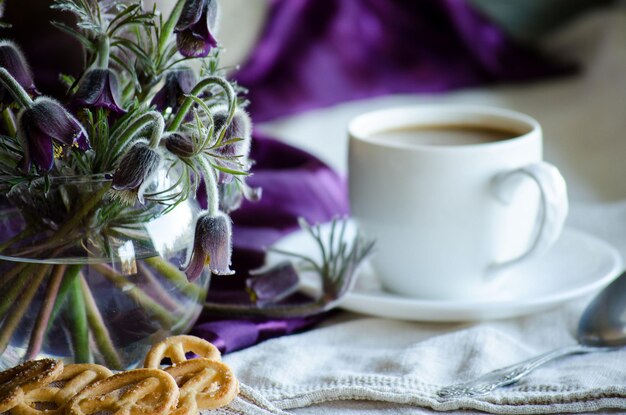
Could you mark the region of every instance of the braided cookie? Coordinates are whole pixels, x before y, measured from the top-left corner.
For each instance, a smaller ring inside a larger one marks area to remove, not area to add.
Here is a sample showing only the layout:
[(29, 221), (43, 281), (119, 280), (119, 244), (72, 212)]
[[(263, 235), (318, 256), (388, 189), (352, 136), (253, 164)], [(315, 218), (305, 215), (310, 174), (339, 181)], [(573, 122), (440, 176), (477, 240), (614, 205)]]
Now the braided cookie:
[(51, 384), (33, 389), (25, 393), (23, 400), (10, 411), (14, 415), (58, 415), (62, 414), (65, 406), (75, 395), (86, 387), (95, 382), (113, 375), (111, 371), (105, 367), (93, 364), (72, 364), (64, 367), (62, 372)]
[(221, 355), (218, 349), (214, 345), (207, 341), (194, 336), (184, 335), (180, 335), (167, 338), (160, 342), (155, 344), (150, 350), (146, 356), (144, 363), (144, 367), (149, 368), (159, 368), (163, 359), (168, 358), (175, 364), (181, 363), (187, 361), (186, 352), (192, 352), (200, 357), (217, 361), (221, 361)]
[(228, 405), (236, 396), (238, 392), (238, 381), (228, 366), (222, 362), (201, 358), (197, 358), (166, 368), (165, 371), (174, 378), (180, 389), (180, 396), (178, 405), (171, 415), (196, 415), (198, 410), (215, 409)]
[(126, 372), (122, 372), (94, 383), (84, 389), (71, 399), (65, 410), (65, 415), (90, 415), (104, 411), (109, 412), (113, 415), (165, 415), (175, 408), (179, 397), (179, 390), (173, 378), (165, 372), (157, 369), (134, 369)]
[(53, 381), (62, 373), (63, 367), (63, 363), (59, 361), (51, 359), (42, 359), (40, 360), (28, 361), (6, 371), (0, 372), (0, 413), (5, 412), (10, 410), (24, 400), (24, 394), (34, 389), (48, 384)]

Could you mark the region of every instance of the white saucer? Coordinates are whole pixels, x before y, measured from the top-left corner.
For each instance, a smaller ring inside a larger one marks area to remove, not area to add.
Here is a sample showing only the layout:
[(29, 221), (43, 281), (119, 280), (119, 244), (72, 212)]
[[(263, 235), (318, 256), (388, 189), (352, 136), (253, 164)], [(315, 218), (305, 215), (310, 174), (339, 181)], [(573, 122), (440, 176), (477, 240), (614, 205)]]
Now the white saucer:
[[(360, 269), (355, 288), (344, 298), (340, 306), (347, 310), (375, 316), (406, 320), (447, 322), (470, 321), (514, 317), (538, 312), (595, 292), (609, 284), (622, 271), (622, 259), (617, 250), (605, 241), (577, 230), (565, 229), (561, 237), (545, 256), (519, 266), (510, 280), (505, 291), (487, 300), (473, 301), (445, 301), (407, 298), (383, 290), (374, 271), (368, 263)], [(303, 254), (317, 259), (318, 255), (313, 239), (302, 230), (289, 235), (276, 243), (275, 248)], [(267, 262), (274, 263), (283, 257), (277, 254), (270, 254)], [(315, 290), (312, 284), (305, 282), (304, 289)], [(329, 225), (323, 225), (322, 230), (328, 231)]]

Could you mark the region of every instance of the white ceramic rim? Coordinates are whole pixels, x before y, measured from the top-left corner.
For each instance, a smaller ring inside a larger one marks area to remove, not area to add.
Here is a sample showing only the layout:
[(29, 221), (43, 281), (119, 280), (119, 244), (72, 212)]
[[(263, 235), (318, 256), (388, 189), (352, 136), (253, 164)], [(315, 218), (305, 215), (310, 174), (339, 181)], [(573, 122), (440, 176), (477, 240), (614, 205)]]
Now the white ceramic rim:
[[(493, 148), (503, 148), (518, 145), (534, 138), (541, 138), (542, 132), (540, 124), (533, 118), (527, 115), (516, 111), (493, 107), (465, 105), (414, 105), (367, 112), (354, 118), (348, 125), (349, 138), (382, 148), (393, 148), (411, 151), (456, 152), (471, 150)], [(507, 130), (518, 132), (518, 136), (493, 142), (463, 145), (434, 145), (413, 143), (409, 144), (401, 144), (397, 142), (384, 143), (379, 140), (370, 139), (374, 134), (386, 131), (410, 126), (452, 126), (483, 127)]]

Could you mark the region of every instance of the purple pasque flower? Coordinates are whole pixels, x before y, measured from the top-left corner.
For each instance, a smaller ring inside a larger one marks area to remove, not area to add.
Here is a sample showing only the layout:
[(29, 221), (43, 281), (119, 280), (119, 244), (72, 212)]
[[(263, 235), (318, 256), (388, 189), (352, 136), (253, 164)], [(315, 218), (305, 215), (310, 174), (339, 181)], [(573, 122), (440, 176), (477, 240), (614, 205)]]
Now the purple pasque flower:
[[(248, 156), (250, 151), (252, 123), (249, 116), (243, 109), (237, 108), (230, 123), (225, 128), (224, 136), (220, 145), (211, 149), (211, 152), (220, 157), (214, 161), (218, 164), (231, 170), (248, 171), (251, 166)], [(224, 127), (228, 120), (229, 110), (225, 107), (219, 107), (213, 112), (214, 128), (216, 137)], [(232, 175), (221, 171), (218, 178), (218, 183), (227, 183), (233, 180)]]
[(119, 80), (115, 72), (107, 68), (95, 68), (87, 71), (83, 76), (73, 97), (72, 104), (77, 107), (87, 107), (104, 108), (117, 113), (125, 113), (120, 104)]
[(209, 53), (211, 49), (217, 47), (217, 41), (213, 34), (216, 30), (219, 10), (218, 9), (218, 0), (187, 0), (184, 6), (180, 17), (175, 28), (177, 49), (184, 57), (206, 57)]
[(112, 188), (115, 196), (127, 204), (132, 205), (138, 201), (143, 204), (145, 190), (151, 184), (158, 173), (164, 159), (156, 149), (151, 148), (145, 140), (140, 140), (135, 143), (124, 155), (121, 159), (118, 166), (113, 175)]
[(157, 110), (162, 112), (169, 108), (174, 112), (178, 110), (186, 96), (190, 93), (193, 88), (197, 83), (197, 78), (195, 72), (189, 67), (182, 66), (173, 69), (166, 73), (164, 86), (157, 93), (152, 100), (152, 104), (156, 106)]
[[(238, 156), (245, 159), (247, 158), (250, 150), (252, 127), (252, 123), (248, 114), (242, 108), (237, 108), (230, 123), (226, 128), (225, 134), (223, 140), (225, 144), (215, 149), (221, 156), (234, 157)], [(229, 110), (225, 107), (219, 107), (212, 113), (215, 126), (216, 135), (222, 129), (228, 120)], [(230, 143), (227, 143), (232, 140), (237, 140)]]
[(284, 261), (268, 269), (257, 270), (250, 272), (251, 277), (246, 280), (246, 288), (253, 302), (262, 307), (269, 304), (277, 303), (297, 291), (299, 284), (299, 276), (292, 262), (288, 261)]
[[(5, 68), (13, 77), (31, 96), (39, 94), (35, 86), (32, 73), (20, 48), (14, 42), (7, 40), (2, 40), (0, 43), (0, 67)], [(0, 86), (0, 102), (4, 105), (10, 105), (13, 101), (13, 96), (2, 86)]]
[(200, 216), (197, 220), (195, 229), (195, 233), (192, 251), (188, 262), (182, 269), (187, 275), (190, 281), (196, 280), (201, 274), (205, 266), (209, 266), (211, 272), (217, 275), (231, 275), (235, 273), (230, 269), (232, 249), (231, 242), (231, 219), (226, 215), (220, 211), (213, 215), (206, 213)]
[(18, 117), (18, 135), (24, 148), (24, 158), (22, 162), (22, 167), (27, 170), (33, 162), (40, 171), (48, 171), (52, 169), (55, 152), (55, 146), (75, 146), (82, 150), (86, 150), (90, 148), (87, 132), (77, 119), (72, 116), (61, 104), (50, 98), (42, 96), (35, 99), (31, 106), (22, 110)]

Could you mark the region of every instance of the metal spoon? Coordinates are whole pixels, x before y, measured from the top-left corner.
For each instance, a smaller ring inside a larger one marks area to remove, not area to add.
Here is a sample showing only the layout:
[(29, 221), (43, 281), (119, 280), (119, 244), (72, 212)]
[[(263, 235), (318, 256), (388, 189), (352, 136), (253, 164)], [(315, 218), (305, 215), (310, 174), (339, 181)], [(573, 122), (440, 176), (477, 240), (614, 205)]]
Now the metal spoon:
[(487, 394), (497, 388), (515, 383), (541, 365), (549, 361), (566, 355), (581, 354), (603, 351), (611, 351), (626, 345), (626, 271), (597, 295), (584, 311), (580, 319), (577, 334), (578, 344), (557, 349), (514, 365), (493, 371), (468, 382), (450, 385), (437, 391), (438, 397), (446, 399), (474, 396)]

